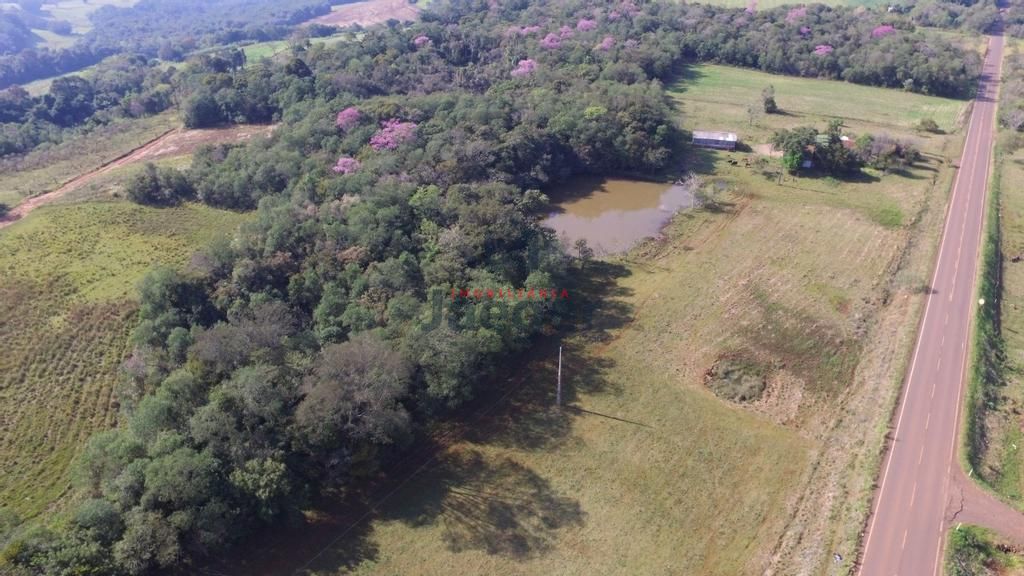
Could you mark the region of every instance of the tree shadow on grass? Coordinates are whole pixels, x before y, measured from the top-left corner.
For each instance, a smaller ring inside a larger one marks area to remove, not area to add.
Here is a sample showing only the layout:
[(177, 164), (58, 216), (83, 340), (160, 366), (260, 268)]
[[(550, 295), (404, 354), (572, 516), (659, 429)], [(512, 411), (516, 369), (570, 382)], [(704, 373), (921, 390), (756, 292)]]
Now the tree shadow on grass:
[(683, 94), (687, 91), (690, 85), (698, 83), (702, 79), (707, 76), (703, 69), (696, 65), (691, 63), (686, 63), (678, 65), (674, 71), (673, 78), (666, 88), (671, 92)]
[(265, 528), (225, 555), (210, 559), (204, 564), (183, 570), (180, 574), (216, 576), (276, 576), (282, 574), (307, 574), (311, 570), (330, 567), (331, 571), (350, 571), (364, 562), (377, 560), (380, 550), (372, 537), (373, 527), (372, 522), (356, 520), (367, 517), (371, 510), (366, 498), (352, 494), (347, 498), (330, 500), (319, 513), (307, 518), (296, 514), (291, 521)]
[(381, 556), (373, 534), (374, 519), (398, 520), (419, 528), (441, 523), (445, 545), (453, 552), (476, 550), (521, 561), (542, 555), (554, 548), (561, 530), (583, 525), (586, 516), (578, 502), (556, 491), (545, 478), (518, 462), (506, 458), (486, 456), (473, 448), (460, 448), (461, 442), (533, 450), (549, 450), (571, 440), (573, 418), (604, 417), (615, 421), (623, 419), (578, 408), (554, 406), (559, 344), (563, 345), (564, 403), (571, 404), (583, 393), (620, 393), (619, 387), (605, 376), (613, 361), (592, 352), (589, 343), (611, 341), (615, 331), (632, 321), (631, 291), (618, 282), (630, 274), (629, 268), (615, 262), (593, 261), (576, 272), (572, 315), (562, 332), (540, 339), (532, 349), (509, 361), (507, 370), (481, 389), (487, 391), (464, 408), (457, 417), (437, 427), (449, 433), (424, 437), (397, 462), (390, 463), (380, 477), (342, 496), (317, 498), (317, 505), (327, 520), (321, 523), (307, 520), (295, 528), (268, 530), (225, 559), (209, 564), (204, 574), (267, 575), (319, 572), (346, 572)]
[(516, 461), (501, 457), (488, 457), (475, 450), (459, 450), (445, 455), (415, 487), (406, 490), (391, 508), (389, 518), (400, 520), (417, 527), (440, 524), (445, 545), (451, 552), (479, 551), (520, 561), (540, 556), (554, 549), (560, 530), (583, 525), (586, 515), (577, 501), (557, 492), (546, 479)]
[(687, 151), (683, 165), (683, 173), (690, 172), (705, 175), (713, 175), (716, 171), (716, 163), (718, 152), (710, 149), (702, 148), (695, 146), (690, 146)]
[(612, 331), (623, 327), (631, 321), (633, 316), (633, 307), (626, 300), (632, 293), (631, 289), (622, 286), (619, 281), (631, 275), (630, 269), (619, 263), (603, 261), (592, 261), (582, 269), (576, 271), (574, 280), (578, 287), (573, 294), (573, 317), (570, 324), (564, 332), (567, 335), (573, 333), (581, 335), (584, 340), (594, 342), (602, 342), (612, 339)]
[(523, 358), (522, 366), (496, 384), (496, 389), (510, 391), (497, 409), (479, 415), (464, 431), (464, 438), (470, 442), (531, 450), (550, 449), (569, 440), (573, 414), (556, 409), (559, 346), (562, 346), (563, 403), (573, 403), (579, 394), (621, 394), (620, 385), (606, 377), (613, 364), (609, 358), (594, 353), (587, 344), (611, 342), (616, 332), (632, 320), (634, 309), (627, 299), (632, 295), (631, 290), (622, 286), (619, 281), (631, 273), (623, 264), (603, 261), (592, 261), (583, 268), (575, 270), (574, 289), (571, 294), (573, 311), (563, 330), (536, 343)]

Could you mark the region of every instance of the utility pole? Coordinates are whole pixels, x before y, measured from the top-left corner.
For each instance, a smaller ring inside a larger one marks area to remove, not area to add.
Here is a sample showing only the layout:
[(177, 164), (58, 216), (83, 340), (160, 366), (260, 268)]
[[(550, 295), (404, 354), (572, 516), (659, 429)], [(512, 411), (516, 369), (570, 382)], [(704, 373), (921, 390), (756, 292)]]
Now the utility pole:
[(562, 406), (562, 381), (561, 377), (562, 369), (562, 346), (559, 346), (559, 356), (557, 377), (557, 381), (556, 406)]

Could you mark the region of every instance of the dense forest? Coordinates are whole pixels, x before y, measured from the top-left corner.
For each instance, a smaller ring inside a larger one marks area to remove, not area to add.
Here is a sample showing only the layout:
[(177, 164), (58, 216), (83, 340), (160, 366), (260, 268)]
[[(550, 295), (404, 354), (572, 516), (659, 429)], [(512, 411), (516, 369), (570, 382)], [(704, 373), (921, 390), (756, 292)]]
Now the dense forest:
[(94, 27), (83, 41), (94, 51), (101, 52), (112, 48), (154, 56), (167, 60), (179, 60), (197, 48), (223, 45), (245, 40), (263, 41), (282, 38), (289, 34), (293, 26), (330, 11), (331, 2), (324, 0), (294, 0), (284, 3), (272, 0), (220, 0), (213, 2), (206, 0), (142, 0), (137, 4), (124, 8), (105, 6), (91, 15)]
[(30, 28), (26, 25), (22, 19), (13, 14), (5, 13), (0, 13), (0, 56), (10, 55), (30, 48), (35, 45), (35, 38)]
[[(143, 0), (131, 7), (106, 6), (89, 15), (94, 28), (71, 48), (58, 50), (27, 48), (15, 33), (6, 34), (5, 20), (0, 17), (0, 49), (6, 42), (16, 46), (15, 53), (0, 57), (0, 88), (76, 71), (96, 63), (108, 56), (121, 53), (135, 53), (167, 60), (180, 60), (196, 50), (246, 40), (264, 41), (283, 38), (289, 35), (296, 24), (330, 11), (330, 3), (325, 0), (297, 0), (284, 3), (273, 0)], [(19, 19), (11, 14), (3, 18)]]
[[(162, 206), (188, 199), (256, 213), (231, 241), (217, 243), (195, 255), (186, 270), (155, 269), (140, 284), (139, 323), (118, 396), (122, 425), (93, 437), (74, 467), (77, 505), (62, 523), (18, 527), (17, 519), (0, 513), (1, 556), (23, 574), (146, 574), (169, 568), (188, 568), (241, 542), (255, 530), (293, 517), (323, 490), (345, 488), (388, 465), (425, 427), (501, 381), (491, 376), (569, 312), (573, 263), (538, 220), (548, 207), (542, 188), (579, 173), (670, 172), (682, 153), (677, 114), (661, 86), (689, 59), (713, 60), (783, 73), (844, 79), (939, 94), (969, 95), (978, 74), (977, 56), (907, 28), (890, 26), (884, 13), (815, 6), (754, 12), (680, 4), (581, 0), (496, 3), (478, 0), (434, 4), (418, 25), (370, 29), (356, 42), (296, 49), (286, 61), (242, 68), (229, 53), (202, 61), (172, 82), (190, 126), (279, 118), (281, 125), (269, 140), (202, 149), (187, 171), (149, 167), (128, 186), (132, 199)], [(833, 125), (826, 135), (837, 170), (853, 166)], [(820, 135), (810, 130), (779, 138), (797, 144)]]
[(108, 59), (96, 66), (89, 78), (70, 76), (55, 79), (46, 94), (36, 97), (17, 86), (0, 91), (0, 157), (25, 153), (44, 143), (59, 143), (67, 134), (89, 130), (118, 117), (139, 117), (158, 113), (172, 106), (175, 89), (176, 70), (150, 66), (147, 59), (138, 55), (121, 55)]
[[(789, 74), (832, 78), (945, 95), (968, 96), (978, 67), (978, 59), (944, 42), (886, 23), (888, 14), (816, 7), (784, 9), (754, 13), (693, 5), (672, 14), (668, 8), (655, 6), (644, 26), (658, 31), (641, 45), (636, 38), (627, 38), (619, 49), (626, 50), (631, 63), (642, 67), (647, 74), (664, 80), (681, 58), (709, 60)], [(42, 143), (59, 141), (64, 129), (104, 122), (113, 113), (136, 116), (162, 111), (175, 99), (185, 100), (186, 126), (203, 127), (235, 122), (270, 122), (283, 107), (272, 101), (265, 73), (241, 77), (226, 74), (244, 64), (244, 57), (238, 49), (200, 52), (189, 60), (187, 68), (194, 71), (178, 83), (170, 82), (177, 70), (146, 70), (146, 53), (121, 57), (98, 67), (88, 80), (72, 76), (55, 82), (50, 94), (34, 99), (16, 88), (0, 92), (0, 100), (9, 106), (0, 115), (0, 156), (24, 153)], [(194, 38), (168, 48), (180, 32), (208, 30), (207, 41), (228, 40), (218, 31), (231, 24), (224, 11), (208, 9), (205, 17), (181, 25), (182, 19), (161, 18), (173, 29), (146, 38), (162, 37), (162, 45), (137, 46), (155, 53), (170, 50), (175, 58), (195, 47)], [(148, 14), (151, 5), (143, 3), (131, 9), (103, 10), (98, 18), (111, 20), (101, 28), (106, 34), (129, 21), (149, 30), (135, 10)], [(408, 78), (359, 79), (380, 93), (413, 89)], [(284, 12), (268, 8), (263, 20), (285, 22), (307, 15), (298, 6)], [(562, 40), (561, 33), (537, 41), (547, 59)], [(619, 19), (610, 22), (623, 34), (628, 33)], [(306, 10), (318, 11), (320, 6), (312, 2)], [(633, 74), (623, 66), (615, 74)], [(388, 72), (401, 77), (402, 69)]]

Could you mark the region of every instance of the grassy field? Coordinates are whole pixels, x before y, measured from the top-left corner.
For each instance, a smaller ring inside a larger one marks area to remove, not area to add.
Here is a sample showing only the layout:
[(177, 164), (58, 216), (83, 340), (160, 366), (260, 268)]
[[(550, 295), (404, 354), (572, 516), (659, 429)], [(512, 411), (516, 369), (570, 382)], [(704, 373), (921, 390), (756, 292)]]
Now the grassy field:
[(69, 21), (72, 25), (73, 33), (82, 34), (92, 29), (92, 25), (88, 15), (104, 6), (127, 7), (133, 6), (139, 0), (52, 0), (45, 5), (46, 9), (55, 19)]
[(78, 38), (77, 36), (69, 35), (70, 36), (60, 35), (47, 30), (33, 29), (33, 33), (43, 40), (43, 44), (36, 47), (45, 47), (54, 50), (69, 48), (74, 45)]
[(59, 145), (34, 151), (24, 157), (0, 163), (0, 201), (14, 207), (24, 199), (53, 190), (78, 175), (96, 168), (125, 154), (181, 124), (176, 114), (169, 112), (160, 115), (139, 119), (119, 121), (88, 134), (69, 138)]
[(25, 219), (0, 232), (0, 350), (0, 402), (5, 408), (0, 419), (0, 507), (9, 507), (26, 518), (49, 511), (68, 488), (68, 465), (90, 433), (112, 424), (116, 416), (111, 395), (135, 319), (135, 284), (153, 264), (183, 265), (192, 251), (217, 235), (232, 233), (243, 217), (237, 214), (196, 206), (159, 210), (122, 202), (106, 202), (43, 207)]
[[(660, 238), (645, 243), (627, 257), (593, 264), (581, 272), (586, 287), (573, 296), (586, 308), (569, 334), (541, 345), (498, 390), (461, 431), (438, 441), (437, 455), (396, 487), (381, 491), (350, 514), (321, 521), (292, 535), (273, 534), (276, 553), (254, 553), (228, 570), (238, 574), (448, 574), (455, 565), (465, 574), (764, 574), (828, 574), (851, 567), (874, 483), (885, 429), (901, 380), (939, 233), (952, 170), (944, 158), (959, 153), (960, 133), (920, 139), (927, 159), (900, 175), (867, 174), (856, 181), (765, 176), (751, 154), (691, 150), (687, 165), (721, 191), (717, 206), (678, 216)], [(676, 86), (686, 125), (746, 123), (745, 116), (730, 117), (731, 98), (751, 83), (723, 72), (693, 76)], [(907, 125), (867, 100), (849, 107), (848, 85), (773, 78), (785, 109), (784, 94), (809, 94), (830, 104), (826, 111), (880, 114), (849, 122), (910, 138)], [(718, 398), (705, 382), (710, 369), (723, 360), (738, 360), (765, 376), (766, 388), (759, 400), (740, 404)], [(875, 89), (870, 96), (909, 109), (926, 102), (950, 129), (961, 104)], [(566, 409), (553, 409), (557, 342), (565, 346)]]
[(54, 80), (62, 77), (75, 75), (88, 78), (92, 68), (91, 66), (76, 71), (65, 74), (37, 80), (27, 83), (22, 86), (31, 96), (40, 96), (48, 93)]
[[(964, 102), (960, 101), (841, 82), (772, 75), (747, 69), (707, 64), (689, 66), (682, 78), (668, 87), (682, 105), (682, 111), (689, 127), (711, 130), (728, 129), (739, 132), (740, 140), (764, 142), (773, 130), (816, 122), (821, 130), (830, 118), (842, 118), (846, 124), (866, 129), (906, 132), (924, 118), (934, 119), (941, 128), (948, 131), (956, 127), (964, 108)], [(783, 114), (758, 116), (752, 126), (747, 112), (748, 106), (760, 107), (762, 90), (770, 84), (774, 87), (776, 100)], [(713, 122), (695, 122), (712, 118)], [(747, 135), (752, 134), (756, 137), (753, 141)]]
[[(249, 44), (241, 47), (246, 56), (247, 65), (255, 64), (266, 58), (271, 58), (288, 50), (289, 42), (284, 40), (278, 40)], [(358, 36), (349, 32), (343, 32), (329, 36), (309, 39), (313, 45), (321, 44), (329, 46), (338, 42)]]
[(265, 58), (270, 58), (288, 49), (288, 42), (282, 40), (256, 43), (247, 45), (242, 48), (248, 64), (254, 64)]

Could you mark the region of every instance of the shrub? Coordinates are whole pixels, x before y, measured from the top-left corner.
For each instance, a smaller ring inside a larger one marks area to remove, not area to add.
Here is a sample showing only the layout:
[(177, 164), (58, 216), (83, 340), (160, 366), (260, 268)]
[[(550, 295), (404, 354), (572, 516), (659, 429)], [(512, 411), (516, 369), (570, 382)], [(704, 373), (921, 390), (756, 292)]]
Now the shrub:
[(938, 124), (934, 119), (930, 118), (922, 118), (918, 124), (917, 128), (921, 131), (933, 133), (942, 133), (942, 131)]
[(155, 206), (169, 206), (178, 204), (185, 200), (194, 197), (194, 190), (191, 184), (180, 171), (172, 168), (163, 168), (159, 169), (151, 163), (147, 163), (141, 172), (135, 175), (128, 183), (126, 192), (129, 199), (139, 204)]

